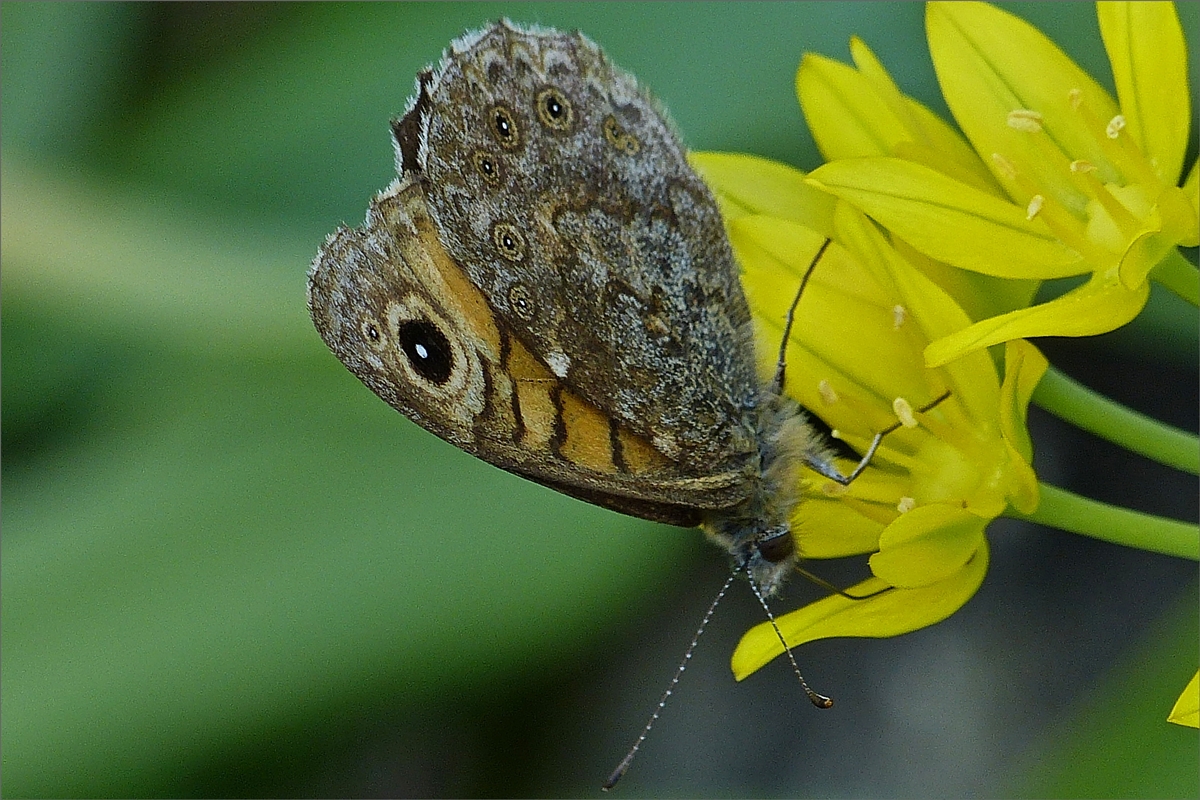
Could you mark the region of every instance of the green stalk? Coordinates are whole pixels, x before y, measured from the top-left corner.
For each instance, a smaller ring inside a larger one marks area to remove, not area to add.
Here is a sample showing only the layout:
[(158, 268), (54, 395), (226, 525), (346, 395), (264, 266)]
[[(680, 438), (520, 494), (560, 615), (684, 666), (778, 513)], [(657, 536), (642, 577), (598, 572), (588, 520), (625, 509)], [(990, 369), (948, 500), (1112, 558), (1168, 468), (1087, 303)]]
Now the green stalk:
[(1145, 416), (1091, 390), (1051, 366), (1033, 392), (1033, 400), (1037, 405), (1076, 426), (1143, 456), (1191, 474), (1200, 474), (1200, 439), (1187, 432)]
[(1005, 515), (1114, 543), (1158, 553), (1196, 560), (1200, 560), (1200, 528), (1193, 524), (1143, 513), (1086, 498), (1046, 483), (1040, 483), (1040, 501), (1038, 509), (1028, 516), (1010, 508)]
[(1194, 306), (1200, 305), (1200, 272), (1176, 249), (1172, 249), (1169, 255), (1156, 265), (1151, 273), (1151, 278)]

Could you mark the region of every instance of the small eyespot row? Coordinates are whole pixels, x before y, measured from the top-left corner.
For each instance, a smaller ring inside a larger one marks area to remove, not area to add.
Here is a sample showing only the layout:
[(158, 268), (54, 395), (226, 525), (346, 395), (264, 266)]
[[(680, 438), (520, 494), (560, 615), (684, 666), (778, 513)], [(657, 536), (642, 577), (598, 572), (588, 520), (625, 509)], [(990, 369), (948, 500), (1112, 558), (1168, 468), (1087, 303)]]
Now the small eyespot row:
[(490, 154), (484, 151), (476, 151), (473, 156), (473, 161), (476, 169), (486, 182), (493, 184), (499, 183), (501, 179), (501, 167), (499, 161)]
[(539, 91), (535, 98), (535, 109), (540, 121), (547, 127), (557, 131), (565, 131), (570, 129), (574, 122), (574, 113), (572, 105), (564, 93), (555, 87), (547, 86)]
[(379, 327), (374, 321), (368, 320), (361, 323), (361, 332), (371, 345), (380, 345), (382, 337)]
[(526, 241), (524, 236), (516, 226), (505, 222), (498, 222), (493, 224), (491, 231), (492, 242), (502, 257), (510, 261), (518, 262), (524, 259), (526, 252)]
[(605, 119), (602, 126), (605, 139), (618, 150), (628, 155), (634, 155), (638, 153), (641, 145), (636, 136), (626, 130), (613, 116), (609, 115)]
[(504, 104), (497, 104), (490, 109), (487, 116), (489, 128), (497, 142), (506, 149), (515, 149), (521, 145), (521, 132), (514, 115)]
[(533, 318), (534, 314), (534, 305), (532, 297), (526, 287), (519, 283), (515, 283), (510, 288), (508, 292), (509, 305), (512, 311), (520, 318), (524, 320), (529, 320)]

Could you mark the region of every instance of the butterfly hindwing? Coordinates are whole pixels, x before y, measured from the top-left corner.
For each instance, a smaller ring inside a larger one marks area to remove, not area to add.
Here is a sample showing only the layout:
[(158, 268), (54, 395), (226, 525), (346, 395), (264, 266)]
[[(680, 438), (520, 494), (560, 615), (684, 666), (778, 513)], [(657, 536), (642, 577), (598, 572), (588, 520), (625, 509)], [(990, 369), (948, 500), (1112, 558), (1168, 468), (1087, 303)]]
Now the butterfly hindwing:
[(643, 437), (610, 417), (555, 375), (515, 337), (438, 241), (420, 183), (397, 183), (373, 200), (364, 226), (335, 232), (318, 255), (310, 280), (309, 301), (315, 323), (327, 343), (348, 368), (384, 400), (436, 435), (491, 463), (590, 502), (642, 517), (685, 525), (698, 524), (700, 509), (727, 507), (741, 501), (746, 475), (733, 470), (702, 476), (687, 474)]

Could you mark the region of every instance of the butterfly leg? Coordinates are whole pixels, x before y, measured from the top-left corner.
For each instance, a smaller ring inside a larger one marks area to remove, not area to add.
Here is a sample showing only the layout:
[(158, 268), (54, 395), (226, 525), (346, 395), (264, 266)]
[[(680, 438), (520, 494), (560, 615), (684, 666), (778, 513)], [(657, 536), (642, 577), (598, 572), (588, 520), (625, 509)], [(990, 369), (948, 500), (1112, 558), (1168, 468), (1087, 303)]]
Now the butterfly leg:
[(803, 276), (796, 294), (789, 308), (777, 359), (777, 365), (773, 385), (774, 392), (782, 395), (784, 386), (786, 367), (786, 350), (794, 320), (797, 307), (806, 286), (816, 266), (831, 243), (832, 239), (826, 238), (811, 261)]
[[(887, 428), (875, 434), (866, 452), (849, 475), (843, 474), (831, 458), (821, 453), (806, 453), (804, 457), (804, 464), (824, 477), (828, 478), (844, 486), (848, 485), (861, 475), (873, 458), (884, 437), (901, 427), (901, 423), (897, 422)], [(932, 409), (951, 396), (951, 390), (946, 390), (939, 396), (929, 403), (917, 409), (917, 413), (924, 413)]]

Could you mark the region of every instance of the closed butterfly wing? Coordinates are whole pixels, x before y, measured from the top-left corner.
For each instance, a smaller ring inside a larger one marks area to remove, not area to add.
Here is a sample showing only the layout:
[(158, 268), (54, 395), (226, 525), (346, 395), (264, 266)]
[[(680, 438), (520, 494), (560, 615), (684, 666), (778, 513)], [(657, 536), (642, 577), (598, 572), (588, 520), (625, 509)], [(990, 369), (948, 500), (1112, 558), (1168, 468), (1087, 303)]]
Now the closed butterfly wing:
[(715, 201), (686, 161), (684, 151), (665, 115), (628, 75), (612, 67), (597, 46), (579, 34), (520, 30), (504, 22), (454, 42), (438, 70), (424, 74), (409, 113), (394, 125), (402, 174), (423, 184), (439, 241), (487, 300), (499, 320), (553, 377), (615, 422), (646, 440), (684, 475), (697, 477), (754, 472), (759, 462), (754, 418), (757, 390), (748, 310)]
[(399, 181), (372, 201), (363, 227), (335, 231), (318, 254), (309, 278), (309, 307), (317, 329), (338, 358), (376, 394), (434, 434), (491, 463), (590, 502), (640, 517), (689, 526), (698, 524), (706, 510), (725, 508), (742, 501), (751, 472), (728, 471), (703, 475), (682, 470), (642, 436), (597, 408), (555, 375), (512, 334), (485, 297), (441, 245), (420, 184)]

